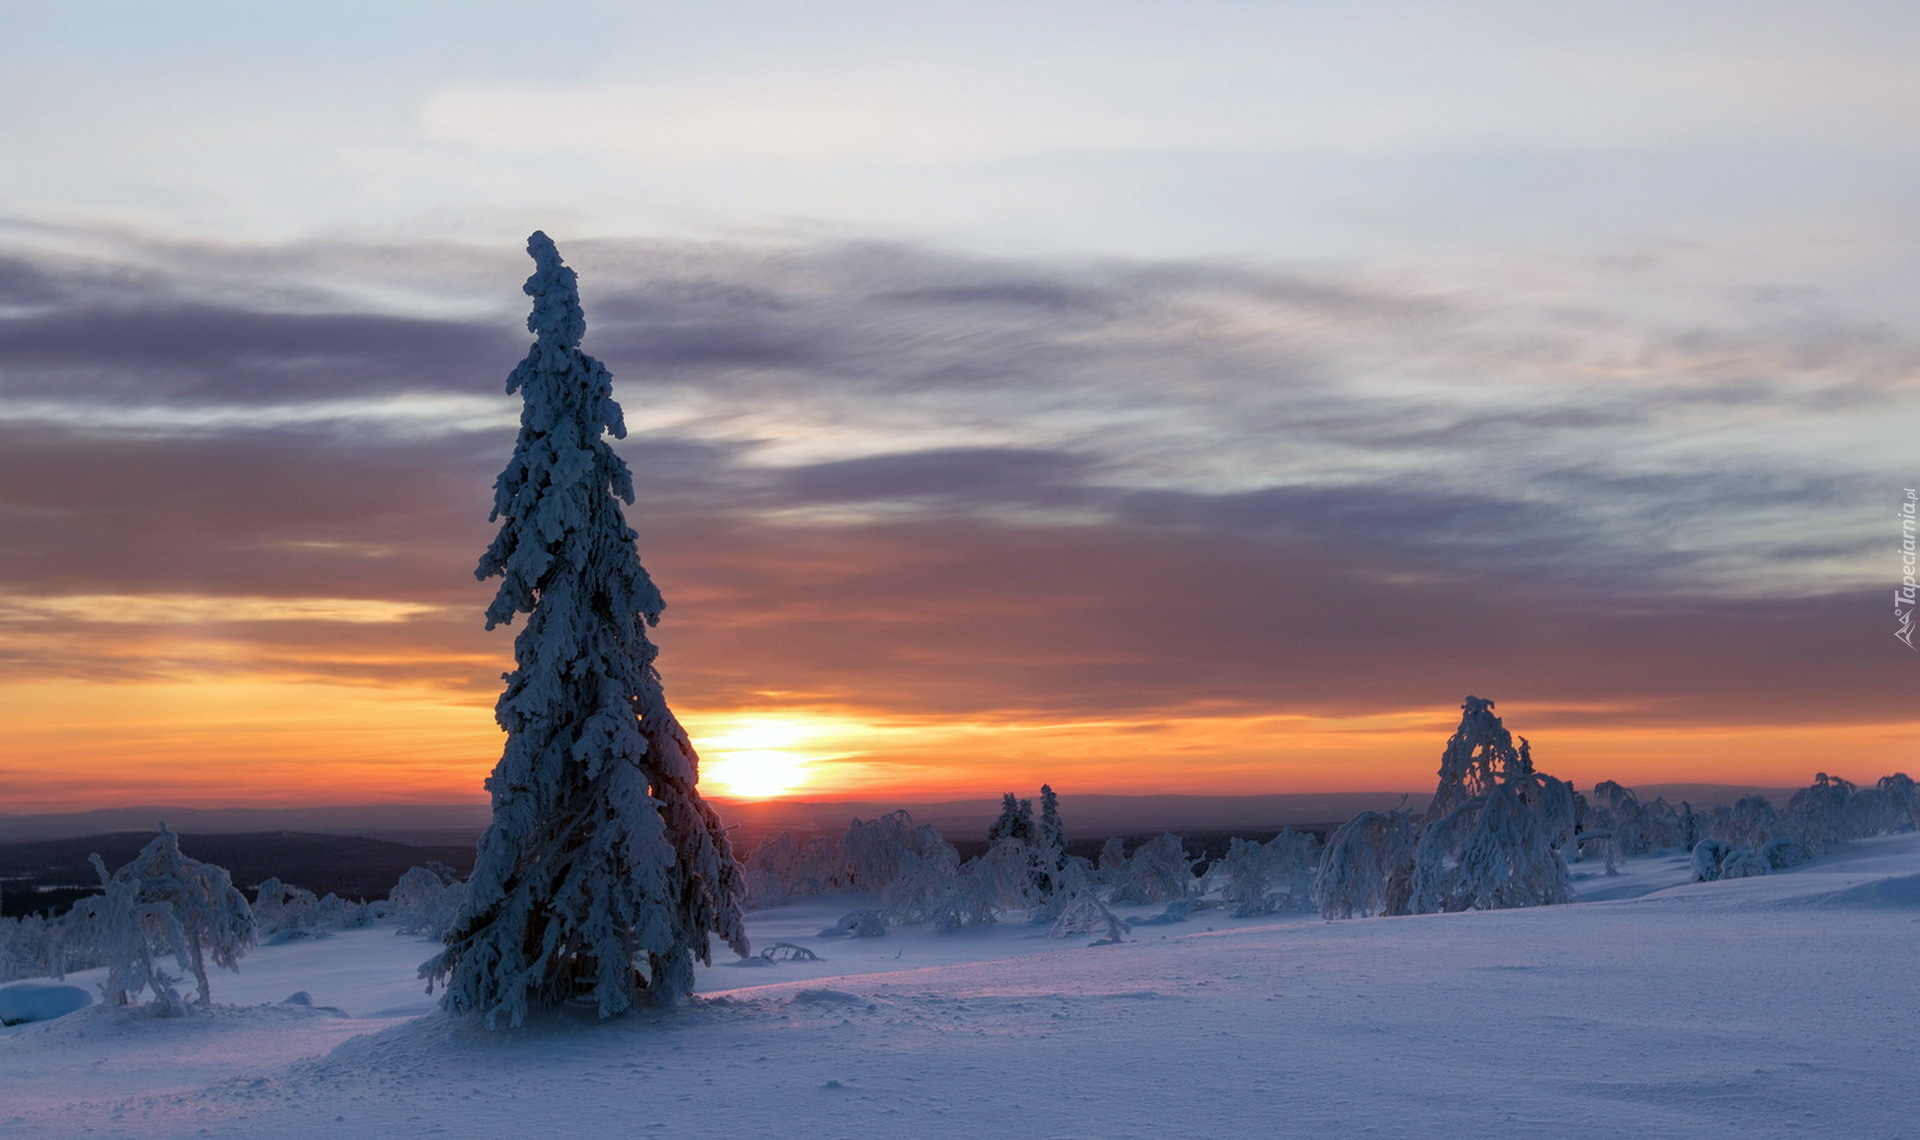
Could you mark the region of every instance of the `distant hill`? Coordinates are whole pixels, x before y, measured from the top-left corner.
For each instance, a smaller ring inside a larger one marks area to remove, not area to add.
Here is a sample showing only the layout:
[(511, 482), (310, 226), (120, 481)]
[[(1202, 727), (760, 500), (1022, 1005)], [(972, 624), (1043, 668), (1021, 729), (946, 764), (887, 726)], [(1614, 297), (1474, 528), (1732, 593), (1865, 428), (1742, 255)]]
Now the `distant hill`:
[[(347, 898), (383, 898), (406, 869), (435, 859), (466, 875), (474, 859), (473, 845), (413, 846), (373, 838), (289, 832), (204, 834), (181, 833), (181, 850), (191, 857), (223, 867), (250, 899), (257, 884), (270, 876), (321, 894), (331, 892)], [(156, 834), (150, 830), (0, 844), (0, 908), (7, 916), (64, 911), (76, 899), (99, 892), (98, 879), (87, 857), (97, 851), (111, 871), (128, 862)]]
[[(241, 833), (298, 832), (364, 837), (414, 845), (472, 846), (491, 816), (486, 802), (462, 803), (203, 808), (147, 806), (52, 814), (0, 814), (0, 844), (125, 832), (151, 832), (161, 819), (178, 832), (208, 835)], [(1146, 795), (1062, 794), (1060, 807), (1070, 833), (1079, 836), (1157, 832), (1257, 830), (1343, 822), (1361, 810), (1409, 809), (1423, 810), (1431, 794), (1374, 791), (1245, 795)], [(929, 802), (898, 800), (817, 800), (713, 801), (734, 832), (735, 845), (748, 849), (773, 830), (837, 833), (854, 817), (869, 819), (903, 807), (919, 822), (932, 823), (955, 842), (981, 834), (999, 812), (999, 798)], [(1676, 783), (1637, 787), (1643, 800), (1659, 795), (1676, 804), (1684, 800), (1701, 811), (1759, 792), (1781, 805), (1794, 789), (1750, 786)]]

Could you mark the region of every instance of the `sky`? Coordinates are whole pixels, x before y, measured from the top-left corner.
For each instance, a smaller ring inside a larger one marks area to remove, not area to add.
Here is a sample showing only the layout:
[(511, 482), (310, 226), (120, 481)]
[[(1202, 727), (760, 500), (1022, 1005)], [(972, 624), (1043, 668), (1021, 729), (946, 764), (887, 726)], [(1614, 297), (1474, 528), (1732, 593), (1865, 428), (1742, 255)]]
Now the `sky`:
[(1920, 10), (1904, 3), (676, 4), (0, 4), (0, 809), (475, 799), (502, 743), (491, 715), (512, 634), (482, 629), (489, 586), (472, 578), (519, 410), (502, 383), (525, 349), (526, 234), (544, 229), (580, 274), (590, 351), (613, 371), (639, 496), (628, 515), (669, 606), (657, 636), (668, 697), (704, 753), (710, 793), (914, 800), (1026, 792), (1425, 791), (1464, 695), (1490, 696), (1545, 770), (1578, 781), (1800, 784), (1826, 770), (1860, 781), (1920, 766), (1920, 656), (1893, 637), (1920, 378)]

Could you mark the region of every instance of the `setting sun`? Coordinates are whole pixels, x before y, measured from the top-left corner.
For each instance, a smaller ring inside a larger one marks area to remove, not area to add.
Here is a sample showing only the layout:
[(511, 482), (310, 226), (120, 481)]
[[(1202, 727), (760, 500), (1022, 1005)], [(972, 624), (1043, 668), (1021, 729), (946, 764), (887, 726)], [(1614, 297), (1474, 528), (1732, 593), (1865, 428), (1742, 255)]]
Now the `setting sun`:
[(811, 766), (821, 755), (802, 746), (834, 732), (834, 726), (795, 715), (752, 715), (715, 722), (701, 740), (703, 756), (702, 782), (716, 795), (750, 799), (779, 797), (802, 788), (811, 783)]

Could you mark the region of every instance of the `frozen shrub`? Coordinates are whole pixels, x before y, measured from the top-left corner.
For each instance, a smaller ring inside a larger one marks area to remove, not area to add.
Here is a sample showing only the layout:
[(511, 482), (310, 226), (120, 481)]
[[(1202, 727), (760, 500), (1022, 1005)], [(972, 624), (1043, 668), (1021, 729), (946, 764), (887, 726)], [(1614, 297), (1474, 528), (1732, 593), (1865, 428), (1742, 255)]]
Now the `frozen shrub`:
[(1730, 852), (1721, 863), (1718, 878), (1723, 880), (1749, 877), (1768, 874), (1772, 869), (1767, 859), (1761, 854), (1750, 849), (1741, 848)]
[(1168, 831), (1137, 847), (1128, 860), (1119, 882), (1111, 887), (1108, 900), (1117, 903), (1159, 903), (1188, 897), (1196, 887), (1193, 871), (1194, 861), (1187, 854), (1179, 837)]
[(1317, 865), (1319, 857), (1318, 844), (1313, 835), (1295, 832), (1288, 828), (1264, 844), (1235, 837), (1218, 871), (1224, 878), (1221, 900), (1233, 906), (1232, 912), (1237, 918), (1267, 914), (1304, 903), (1310, 896), (1311, 869)]
[(1691, 864), (1695, 882), (1713, 881), (1720, 878), (1723, 865), (1736, 848), (1721, 839), (1707, 838), (1699, 841), (1691, 851)]
[[(1810, 851), (1818, 854), (1845, 843), (1850, 837), (1848, 805), (1856, 790), (1849, 781), (1820, 772), (1811, 785), (1796, 792), (1790, 799), (1780, 821), (1780, 829), (1798, 841)], [(1755, 842), (1752, 846), (1759, 847), (1763, 843)]]
[(863, 938), (879, 937), (887, 935), (888, 925), (885, 912), (879, 909), (863, 908), (844, 915), (834, 927), (827, 931), (822, 931), (823, 935)]
[(56, 951), (58, 924), (50, 922), (38, 914), (31, 914), (16, 918), (0, 918), (0, 981), (47, 976), (60, 967)]
[(871, 821), (853, 820), (840, 842), (842, 855), (851, 886), (862, 891), (885, 891), (895, 879), (911, 871), (918, 871), (927, 860), (942, 861), (949, 852), (957, 864), (958, 855), (931, 824), (916, 826), (908, 812), (902, 808)]
[(1010, 836), (999, 839), (982, 855), (966, 865), (960, 879), (960, 893), (942, 926), (979, 925), (995, 922), (1001, 913), (1035, 906), (1041, 900), (1034, 887), (1034, 853), (1030, 845)]
[(167, 1017), (186, 1013), (189, 1007), (176, 988), (183, 979), (167, 972), (162, 962), (169, 957), (196, 982), (195, 1004), (203, 1008), (211, 1003), (206, 963), (232, 970), (256, 938), (250, 907), (225, 870), (190, 858), (180, 851), (177, 836), (161, 824), (160, 833), (129, 864), (110, 874), (97, 854), (90, 858), (102, 883), (103, 893), (79, 901), (63, 923), (63, 946), (105, 961), (109, 973), (101, 988), (108, 1004), (119, 1007), (135, 1006), (144, 992), (153, 994), (147, 1010)]
[(389, 894), (390, 915), (398, 920), (398, 934), (441, 939), (456, 917), (464, 898), (465, 886), (449, 868), (436, 863), (426, 867), (414, 866), (403, 873)]
[(1790, 838), (1781, 837), (1768, 842), (1760, 851), (1761, 856), (1772, 870), (1786, 870), (1803, 864), (1811, 860), (1813, 856), (1803, 845)]
[(850, 877), (842, 852), (842, 843), (829, 836), (801, 837), (785, 830), (766, 837), (744, 860), (748, 905), (759, 907), (776, 905), (794, 898), (820, 895), (846, 886)]
[(1895, 773), (1881, 779), (1876, 786), (1881, 793), (1887, 805), (1890, 822), (1889, 830), (1920, 829), (1920, 790), (1912, 778), (1903, 773)]
[(1094, 894), (1082, 894), (1063, 909), (1050, 928), (1048, 936), (1057, 938), (1095, 933), (1104, 934), (1092, 945), (1115, 944), (1123, 941), (1130, 928), (1128, 923), (1121, 919)]
[(952, 846), (942, 841), (921, 855), (909, 849), (898, 852), (898, 862), (889, 862), (894, 872), (880, 892), (884, 909), (891, 922), (908, 925), (959, 915), (961, 905), (957, 899), (961, 885), (958, 853)]
[(1725, 842), (1731, 847), (1761, 848), (1779, 832), (1780, 824), (1779, 818), (1772, 805), (1765, 797), (1756, 794), (1742, 797), (1729, 808), (1715, 810), (1711, 837)]
[(252, 908), (257, 935), (264, 938), (292, 929), (311, 929), (319, 926), (318, 913), (319, 899), (313, 892), (285, 884), (276, 877), (269, 877), (258, 885)]

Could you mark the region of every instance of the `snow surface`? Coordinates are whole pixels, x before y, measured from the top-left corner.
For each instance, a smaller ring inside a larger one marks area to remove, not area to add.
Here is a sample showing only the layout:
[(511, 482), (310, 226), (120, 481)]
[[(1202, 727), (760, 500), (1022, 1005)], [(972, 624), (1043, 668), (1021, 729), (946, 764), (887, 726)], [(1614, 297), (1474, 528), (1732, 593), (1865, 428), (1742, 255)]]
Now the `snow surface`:
[(1333, 922), (1306, 915), (1236, 919), (1205, 909), (1182, 923), (1140, 927), (1126, 944), (1093, 948), (1016, 922), (944, 935), (908, 927), (871, 940), (819, 936), (861, 900), (843, 897), (751, 913), (754, 942), (804, 944), (822, 960), (703, 968), (696, 997), (682, 1009), (599, 1022), (589, 1013), (497, 1033), (440, 1013), (412, 975), (435, 945), (379, 925), (252, 951), (238, 974), (214, 973), (211, 1016), (140, 1019), (96, 1005), (56, 1020), (0, 1029), (0, 1133), (9, 1136), (735, 1135), (786, 1136), (896, 1135), (1177, 1136), (1292, 1133), (1388, 1136), (1912, 1136), (1920, 1001), (1920, 834), (1860, 840), (1793, 872), (1695, 885), (1684, 855), (1628, 859), (1617, 877), (1576, 866), (1581, 905)]

